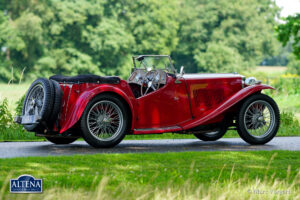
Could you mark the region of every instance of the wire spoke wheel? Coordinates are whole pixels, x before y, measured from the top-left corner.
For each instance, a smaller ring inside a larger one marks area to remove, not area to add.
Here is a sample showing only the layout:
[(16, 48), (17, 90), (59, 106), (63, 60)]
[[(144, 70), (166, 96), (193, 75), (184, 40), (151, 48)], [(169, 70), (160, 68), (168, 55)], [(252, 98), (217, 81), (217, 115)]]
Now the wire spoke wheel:
[(244, 116), (244, 126), (248, 133), (252, 136), (258, 138), (263, 138), (269, 135), (272, 131), (275, 125), (275, 113), (273, 107), (267, 102), (263, 100), (259, 100), (252, 102), (246, 109)]
[(41, 112), (44, 105), (45, 100), (44, 89), (42, 85), (43, 84), (37, 84), (31, 89), (26, 102), (25, 103), (25, 115), (41, 115)]
[(92, 135), (101, 141), (109, 141), (115, 139), (121, 132), (123, 125), (124, 121), (122, 112), (118, 105), (117, 105), (113, 102), (105, 100), (103, 100), (94, 104), (89, 111), (87, 117), (87, 125), (88, 129)]

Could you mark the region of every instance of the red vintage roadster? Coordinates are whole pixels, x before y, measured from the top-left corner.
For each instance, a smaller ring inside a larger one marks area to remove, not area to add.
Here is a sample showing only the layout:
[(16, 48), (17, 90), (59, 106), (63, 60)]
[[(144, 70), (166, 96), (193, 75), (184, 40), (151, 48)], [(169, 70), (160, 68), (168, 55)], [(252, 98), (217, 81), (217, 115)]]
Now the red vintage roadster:
[(263, 144), (269, 142), (277, 133), (280, 122), (280, 115), (278, 107), (272, 98), (260, 92), (265, 89), (275, 89), (270, 86), (262, 84), (254, 78), (247, 78), (236, 73), (220, 74), (185, 74), (182, 67), (180, 73), (177, 73), (169, 56), (157, 55), (142, 55), (133, 58), (133, 68), (128, 81), (122, 80), (118, 77), (103, 77), (95, 75), (86, 75), (70, 76), (53, 75), (49, 79), (39, 78), (33, 82), (26, 95), (23, 105), (22, 115), (15, 118), (16, 122), (23, 125), (27, 131), (35, 132), (37, 136), (41, 136), (56, 144), (68, 144), (82, 136), (92, 147), (112, 147), (120, 143), (126, 134), (157, 134), (166, 133), (193, 134), (202, 141), (213, 141), (222, 137), (228, 129), (235, 129), (243, 140), (251, 144)]

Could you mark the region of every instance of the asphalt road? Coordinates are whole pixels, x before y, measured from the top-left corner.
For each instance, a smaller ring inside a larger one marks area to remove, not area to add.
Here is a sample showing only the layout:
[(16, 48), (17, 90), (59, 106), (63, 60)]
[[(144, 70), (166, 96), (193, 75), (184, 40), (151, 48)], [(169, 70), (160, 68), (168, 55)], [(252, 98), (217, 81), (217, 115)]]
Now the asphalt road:
[(110, 153), (133, 153), (156, 152), (173, 152), (196, 151), (242, 151), (265, 150), (283, 150), (300, 151), (300, 137), (275, 137), (273, 140), (265, 145), (249, 145), (239, 138), (224, 138), (214, 142), (206, 142), (195, 139), (173, 139), (151, 140), (125, 140), (115, 147), (108, 149), (96, 149), (90, 146), (85, 141), (80, 141), (67, 145), (55, 145), (49, 142), (0, 142), (0, 158), (24, 157), (37, 156), (49, 156), (83, 154)]

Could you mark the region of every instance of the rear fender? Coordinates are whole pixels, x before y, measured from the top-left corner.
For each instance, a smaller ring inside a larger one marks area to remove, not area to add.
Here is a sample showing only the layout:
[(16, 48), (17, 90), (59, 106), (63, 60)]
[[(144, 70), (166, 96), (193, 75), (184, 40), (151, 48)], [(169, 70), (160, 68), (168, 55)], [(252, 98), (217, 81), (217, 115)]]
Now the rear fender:
[(203, 117), (194, 119), (194, 120), (185, 123), (181, 125), (185, 131), (186, 130), (187, 130), (206, 123), (207, 122), (222, 114), (235, 105), (239, 102), (240, 102), (252, 94), (259, 92), (264, 89), (274, 89), (273, 87), (266, 85), (261, 85), (263, 84), (259, 85), (254, 85), (246, 87), (242, 89), (232, 96), (222, 104), (215, 109), (210, 113)]
[[(67, 112), (66, 120), (61, 126), (60, 133), (64, 132), (76, 124), (79, 120), (88, 103), (96, 96), (102, 93), (108, 92), (113, 93), (117, 95), (122, 97), (127, 103), (129, 106), (132, 115), (132, 119), (135, 119), (134, 108), (133, 102), (132, 101), (125, 92), (120, 89), (121, 88), (114, 87), (110, 85), (101, 85), (101, 86), (94, 88), (91, 90), (86, 91), (80, 94), (80, 96), (78, 97), (68, 113)], [(134, 120), (132, 120), (132, 124), (131, 130), (134, 124)]]

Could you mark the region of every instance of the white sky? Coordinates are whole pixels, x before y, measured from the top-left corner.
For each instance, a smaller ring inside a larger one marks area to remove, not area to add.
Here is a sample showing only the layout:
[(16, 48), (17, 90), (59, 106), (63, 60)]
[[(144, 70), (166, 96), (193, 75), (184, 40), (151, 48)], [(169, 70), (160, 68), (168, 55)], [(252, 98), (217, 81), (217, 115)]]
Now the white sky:
[(296, 13), (300, 13), (300, 0), (275, 0), (277, 5), (281, 8), (282, 8), (281, 12), (281, 16), (283, 17), (287, 17), (289, 15), (294, 15)]

